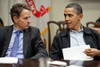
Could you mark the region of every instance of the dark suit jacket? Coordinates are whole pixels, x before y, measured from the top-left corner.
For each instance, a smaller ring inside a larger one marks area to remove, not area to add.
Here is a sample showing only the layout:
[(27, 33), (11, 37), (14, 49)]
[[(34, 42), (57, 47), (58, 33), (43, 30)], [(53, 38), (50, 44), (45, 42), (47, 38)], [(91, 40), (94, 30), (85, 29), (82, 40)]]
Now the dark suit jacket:
[[(40, 32), (38, 28), (33, 27), (29, 27), (28, 29), (23, 31), (23, 50), (24, 58), (34, 58), (47, 57), (47, 53), (44, 47), (44, 45), (42, 41), (40, 36)], [(11, 26), (1, 27), (0, 30), (0, 57), (4, 57), (6, 54), (7, 50), (9, 46), (10, 41), (13, 29), (13, 25)]]

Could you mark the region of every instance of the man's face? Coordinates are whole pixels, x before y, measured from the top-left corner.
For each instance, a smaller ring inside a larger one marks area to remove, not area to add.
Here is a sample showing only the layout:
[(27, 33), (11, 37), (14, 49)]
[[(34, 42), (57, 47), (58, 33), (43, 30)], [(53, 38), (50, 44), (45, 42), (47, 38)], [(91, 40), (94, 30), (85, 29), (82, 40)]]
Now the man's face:
[(78, 30), (80, 27), (80, 21), (83, 15), (81, 14), (77, 14), (74, 8), (65, 8), (64, 14), (65, 18), (65, 23), (66, 21), (67, 28), (75, 30)]
[(20, 14), (20, 17), (19, 18), (15, 17), (15, 24), (16, 28), (18, 28), (20, 30), (28, 29), (29, 28), (30, 20), (30, 11), (25, 9), (24, 8)]

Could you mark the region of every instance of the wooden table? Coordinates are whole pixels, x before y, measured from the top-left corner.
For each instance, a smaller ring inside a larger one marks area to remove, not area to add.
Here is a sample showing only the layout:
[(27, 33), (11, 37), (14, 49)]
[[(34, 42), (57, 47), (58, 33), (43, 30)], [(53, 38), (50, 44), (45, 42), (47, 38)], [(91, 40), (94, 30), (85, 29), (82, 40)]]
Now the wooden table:
[[(48, 59), (43, 59), (42, 61), (38, 59), (19, 59), (17, 64), (1, 64), (0, 62), (0, 67), (45, 67), (47, 60)], [(67, 64), (67, 66), (66, 67), (71, 65), (75, 65), (83, 67), (100, 67), (100, 61), (94, 61), (96, 60), (88, 61), (83, 61), (75, 60), (77, 61), (73, 60), (65, 60), (62, 62), (66, 62)], [(51, 65), (53, 66), (47, 66), (50, 67), (63, 67), (61, 66), (55, 66)]]

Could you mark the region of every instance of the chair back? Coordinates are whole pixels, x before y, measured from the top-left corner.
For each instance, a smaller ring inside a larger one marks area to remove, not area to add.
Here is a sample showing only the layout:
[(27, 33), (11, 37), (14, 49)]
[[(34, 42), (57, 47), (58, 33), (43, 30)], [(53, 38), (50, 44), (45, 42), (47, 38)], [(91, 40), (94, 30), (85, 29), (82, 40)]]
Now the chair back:
[[(87, 22), (86, 25), (87, 27), (95, 30), (100, 34), (100, 22)], [(92, 25), (92, 26), (91, 27), (91, 25)]]
[(100, 26), (100, 22), (87, 22), (86, 25), (88, 28), (92, 28), (90, 27), (92, 24), (92, 27), (96, 27), (99, 28)]
[[(51, 45), (53, 40), (54, 36), (65, 29), (66, 27), (65, 21), (57, 21), (59, 22), (54, 21), (50, 21), (47, 23), (48, 27), (48, 52), (50, 52)], [(56, 28), (56, 29), (55, 30), (55, 28)], [(54, 30), (56, 31), (53, 31)]]
[(0, 17), (0, 27), (4, 26), (2, 19)]

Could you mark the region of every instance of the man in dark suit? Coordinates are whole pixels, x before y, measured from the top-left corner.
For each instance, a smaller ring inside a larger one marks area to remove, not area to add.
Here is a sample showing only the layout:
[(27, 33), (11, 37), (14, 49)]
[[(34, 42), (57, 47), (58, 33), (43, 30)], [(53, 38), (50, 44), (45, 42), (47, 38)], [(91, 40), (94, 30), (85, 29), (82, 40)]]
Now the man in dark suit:
[(16, 55), (16, 56), (13, 57), (22, 58), (34, 58), (47, 57), (48, 55), (45, 48), (44, 49), (44, 45), (42, 41), (40, 36), (40, 32), (38, 28), (33, 27), (29, 26), (30, 22), (30, 9), (27, 5), (19, 3), (18, 3), (14, 5), (13, 5), (10, 11), (11, 16), (12, 20), (14, 23), (14, 25), (10, 26), (8, 26), (0, 28), (0, 57), (9, 57), (11, 56), (11, 52), (14, 51), (13, 49), (16, 49), (17, 47), (15, 48), (13, 48), (14, 44), (14, 40), (16, 36), (16, 32), (19, 31), (21, 31), (19, 35), (19, 42), (16, 43), (18, 43), (18, 47), (17, 51), (15, 51)]

